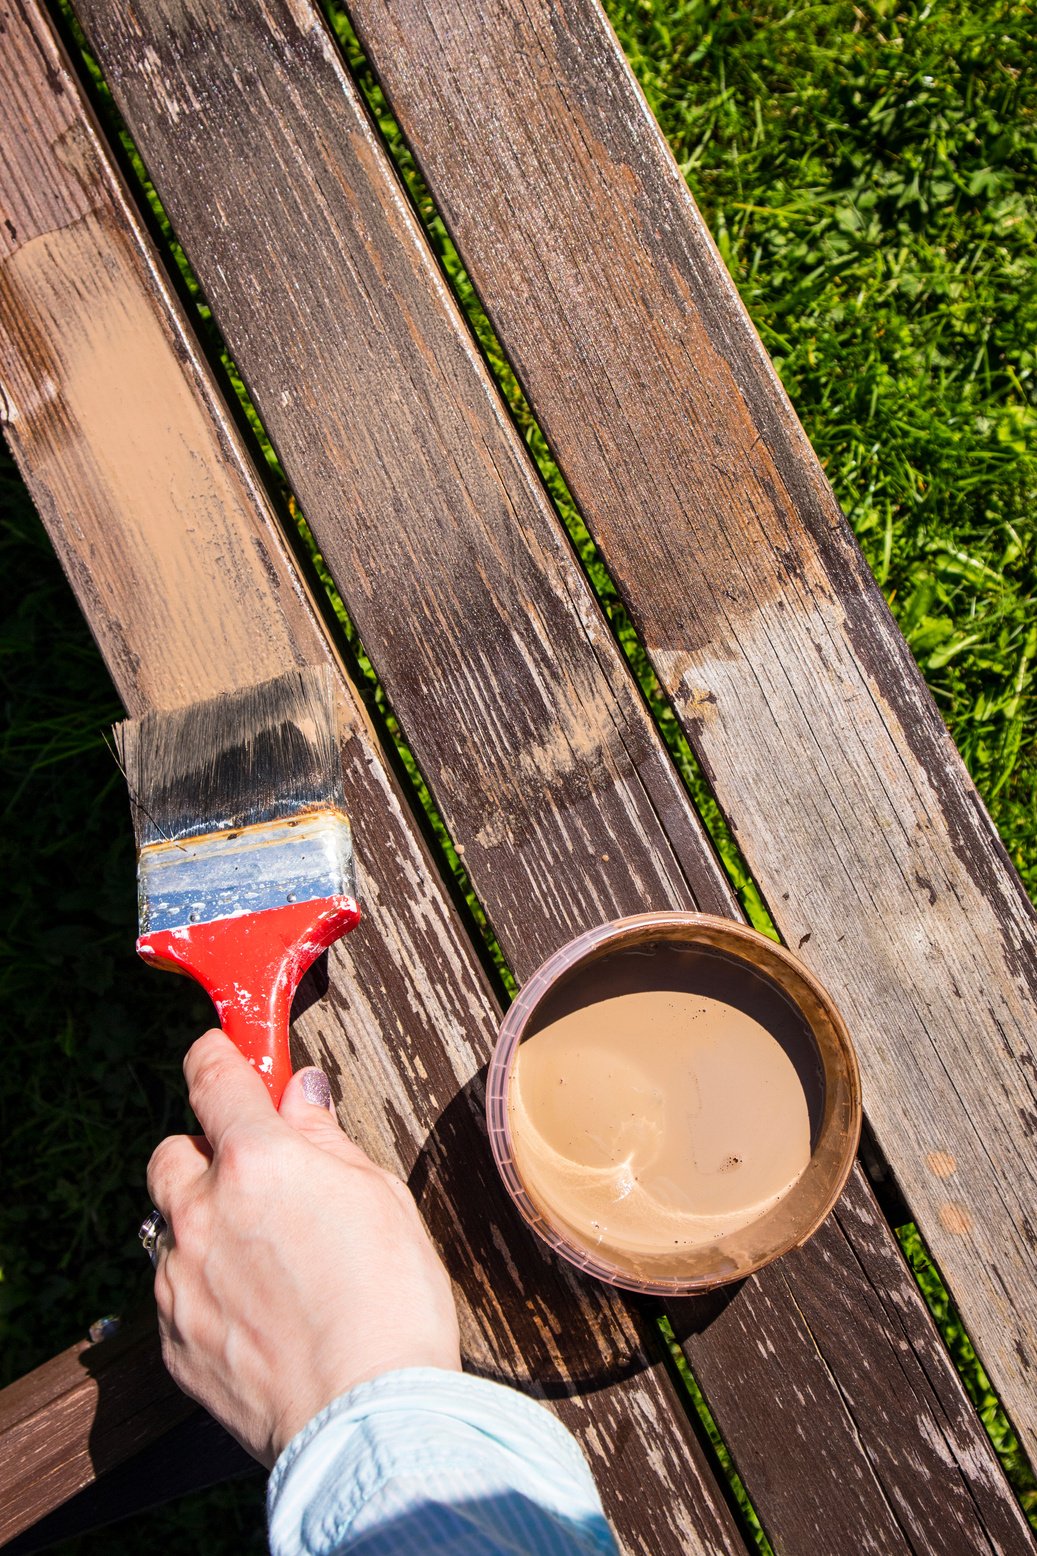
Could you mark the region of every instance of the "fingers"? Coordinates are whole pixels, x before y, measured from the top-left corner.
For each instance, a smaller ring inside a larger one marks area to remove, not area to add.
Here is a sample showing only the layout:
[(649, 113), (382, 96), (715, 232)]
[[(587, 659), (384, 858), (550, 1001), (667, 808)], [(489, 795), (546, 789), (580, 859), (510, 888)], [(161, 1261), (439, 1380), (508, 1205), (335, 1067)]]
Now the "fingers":
[(184, 1072), (188, 1082), (190, 1103), (207, 1138), (215, 1151), (219, 1151), (221, 1141), (229, 1128), (253, 1125), (264, 1126), (276, 1125), (277, 1116), (266, 1086), (258, 1073), (226, 1035), (218, 1029), (210, 1029), (192, 1044), (184, 1060)]
[(359, 1166), (372, 1166), (370, 1159), (341, 1129), (336, 1120), (328, 1077), (319, 1068), (308, 1067), (294, 1073), (286, 1086), (279, 1107), (280, 1117), (316, 1144), (333, 1151), (343, 1160)]
[(310, 1066), (294, 1074), (285, 1089), (279, 1110), (274, 1110), (270, 1096), (260, 1076), (223, 1032), (214, 1028), (204, 1034), (190, 1048), (184, 1062), (191, 1103), (214, 1153), (219, 1155), (223, 1141), (231, 1127), (236, 1133), (253, 1125), (264, 1130), (283, 1121), (323, 1148), (334, 1150), (341, 1159), (359, 1166), (373, 1166), (366, 1154), (341, 1131), (334, 1114), (329, 1083), (323, 1072)]
[(168, 1218), (174, 1206), (180, 1202), (183, 1196), (204, 1174), (212, 1160), (212, 1152), (204, 1137), (180, 1135), (165, 1138), (156, 1148), (149, 1162), (147, 1172), (147, 1186), (154, 1206)]

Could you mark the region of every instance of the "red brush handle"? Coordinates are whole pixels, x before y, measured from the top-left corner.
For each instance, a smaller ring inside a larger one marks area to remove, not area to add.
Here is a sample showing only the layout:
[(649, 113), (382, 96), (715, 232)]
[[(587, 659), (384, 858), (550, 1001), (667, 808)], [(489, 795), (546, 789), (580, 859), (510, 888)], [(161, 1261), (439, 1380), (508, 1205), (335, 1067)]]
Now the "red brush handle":
[(264, 1077), (276, 1105), (292, 1072), (288, 1039), (289, 1015), (293, 996), (304, 973), (320, 953), (356, 925), (361, 909), (352, 897), (334, 896), (144, 935), (137, 942), (138, 953), (151, 964), (184, 973), (199, 983), (211, 996), (224, 1031)]

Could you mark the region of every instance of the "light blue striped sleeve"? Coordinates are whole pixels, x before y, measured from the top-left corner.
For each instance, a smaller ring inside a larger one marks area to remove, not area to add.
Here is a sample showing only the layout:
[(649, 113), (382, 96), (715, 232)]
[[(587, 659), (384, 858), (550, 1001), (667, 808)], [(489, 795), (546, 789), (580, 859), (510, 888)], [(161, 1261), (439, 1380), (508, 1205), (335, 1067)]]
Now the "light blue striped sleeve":
[(267, 1489), (268, 1534), (272, 1556), (480, 1556), (616, 1556), (616, 1547), (587, 1465), (574, 1439), (547, 1409), (511, 1388), (463, 1374), (424, 1368), (389, 1372), (342, 1395), (308, 1423), (284, 1449), (273, 1469)]

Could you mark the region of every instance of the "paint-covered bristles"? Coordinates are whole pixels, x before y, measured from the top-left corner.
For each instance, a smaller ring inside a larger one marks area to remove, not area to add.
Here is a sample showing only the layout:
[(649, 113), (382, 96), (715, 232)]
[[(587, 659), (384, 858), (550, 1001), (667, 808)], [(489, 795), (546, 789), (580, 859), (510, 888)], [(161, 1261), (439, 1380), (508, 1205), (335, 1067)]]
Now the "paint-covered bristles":
[(324, 666), (292, 671), (265, 683), (169, 712), (159, 712), (117, 725), (114, 734), (129, 790), (138, 850), (163, 841), (173, 841), (292, 817), (323, 809), (345, 809), (331, 670)]

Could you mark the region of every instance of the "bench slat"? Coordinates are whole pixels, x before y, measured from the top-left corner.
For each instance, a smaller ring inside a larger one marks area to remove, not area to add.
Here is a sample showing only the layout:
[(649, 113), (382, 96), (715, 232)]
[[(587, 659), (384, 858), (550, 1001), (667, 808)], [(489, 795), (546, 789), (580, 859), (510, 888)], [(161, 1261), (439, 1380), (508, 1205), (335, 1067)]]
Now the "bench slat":
[[(0, 1391), (0, 1420), (3, 1424), (0, 1458), (0, 1543), (4, 1543), (59, 1503), (135, 1455), (137, 1451), (196, 1411), (196, 1406), (181, 1393), (162, 1366), (155, 1327), (143, 1333), (123, 1334), (96, 1345), (82, 1341)], [(94, 1423), (103, 1423), (103, 1430), (93, 1431)]]
[[(257, 1506), (262, 1498), (261, 1467), (205, 1412), (197, 1408), (129, 1459), (117, 1465), (4, 1545), (4, 1556), (35, 1556), (36, 1552), (138, 1513), (148, 1513), (169, 1500), (250, 1475), (260, 1481), (254, 1492)], [(150, 1381), (155, 1374), (146, 1374), (143, 1381)]]
[[(302, 7), (221, 5), (215, 12), (141, 4), (131, 23), (107, 0), (87, 0), (80, 12), (336, 578), (428, 775), (515, 970), (525, 977), (546, 950), (593, 918), (691, 899), (673, 863), (676, 809), (693, 826), (685, 800), (667, 787), (664, 815), (648, 818), (633, 787), (634, 819), (613, 801), (617, 778), (630, 770), (615, 741), (616, 717), (641, 775), (665, 763), (657, 740), (633, 713), (628, 682), (597, 611), (443, 288), (325, 33)], [(746, 1480), (770, 1530), (786, 1530), (790, 1550), (809, 1521), (814, 1549), (840, 1550), (839, 1535), (854, 1522), (874, 1529), (884, 1551), (907, 1549), (917, 1530), (901, 1526), (880, 1480), (890, 1423), (856, 1420), (843, 1406), (837, 1360), (828, 1365), (780, 1276), (772, 1273), (738, 1293), (750, 1331), (757, 1315), (784, 1325), (775, 1356), (752, 1353), (737, 1384), (714, 1367), (710, 1398), (724, 1402), (736, 1458), (746, 1467), (738, 1433), (753, 1411), (790, 1431), (777, 1382), (783, 1369), (825, 1401), (829, 1429), (772, 1475), (757, 1454)], [(951, 1498), (969, 1520), (967, 1481), (978, 1475), (998, 1487), (1018, 1548), (1029, 1549), (1029, 1538), (976, 1420), (954, 1442), (931, 1403), (904, 1422), (900, 1440), (925, 1467), (919, 1528), (932, 1531), (932, 1508)], [(861, 1215), (876, 1218), (874, 1205), (858, 1176), (851, 1187)], [(884, 1337), (867, 1359), (888, 1370), (895, 1346)], [(874, 1289), (860, 1276), (853, 1295), (870, 1312)], [(192, 107), (200, 80), (219, 112)], [(803, 1253), (804, 1260), (825, 1260), (823, 1240)], [(901, 1264), (905, 1300), (918, 1299)], [(965, 1401), (949, 1369), (943, 1385)]]
[[(8, 437), (128, 709), (133, 713), (260, 680), (292, 664), (332, 658), (271, 512), (89, 115), (40, 10), (29, 1), (9, 14), (0, 59), (0, 88), (8, 108), (2, 126), (0, 254), (0, 369)], [(471, 1366), (553, 1396), (554, 1407), (581, 1438), (627, 1550), (648, 1553), (745, 1551), (659, 1356), (657, 1337), (615, 1293), (577, 1281), (520, 1234), (489, 1157), (480, 1116), (480, 1079), (500, 1017), (476, 958), (344, 678), (345, 782), (357, 843), (364, 925), (333, 953), (330, 995), (311, 999), (293, 1027), (295, 1057), (326, 1065), (338, 1089), (340, 1114), (367, 1150), (405, 1175), (421, 1164), (423, 1201), (433, 1224), (449, 1228), (449, 1255), (460, 1280), (462, 1337)], [(52, 1504), (82, 1485), (83, 1426), (48, 1489)], [(435, 1158), (442, 1139), (466, 1192), (449, 1205)], [(105, 1431), (104, 1388), (94, 1428)]]
[[(818, 1239), (780, 1262), (775, 1273), (786, 1287), (770, 1315), (767, 1304), (774, 1287), (766, 1286), (751, 1312), (736, 1301), (712, 1322), (706, 1345), (689, 1315), (684, 1347), (728, 1440), (738, 1444), (739, 1462), (762, 1510), (772, 1515), (776, 1549), (795, 1551), (870, 1552), (883, 1556), (889, 1549), (886, 1522), (896, 1521), (913, 1552), (964, 1553), (1034, 1549), (1034, 1537), (1006, 1484), (948, 1353), (870, 1195), (850, 1189)], [(859, 1455), (842, 1456), (844, 1500), (832, 1489), (847, 1432), (847, 1421), (858, 1430), (890, 1513), (883, 1524), (862, 1524)], [(786, 1365), (787, 1302), (798, 1308), (804, 1330), (816, 1348), (814, 1368)], [(792, 1477), (798, 1488), (794, 1496), (768, 1485)], [(937, 1468), (940, 1459), (966, 1468), (960, 1478)], [(775, 1394), (774, 1403), (760, 1409), (761, 1388)], [(761, 1352), (777, 1353), (772, 1366), (760, 1366)]]
[(838, 996), (862, 1054), (868, 1116), (1008, 1410), (1032, 1452), (1037, 1446), (1037, 1061), (1034, 1050), (1037, 933), (1033, 911), (788, 403), (596, 0), (490, 0), (476, 9), (357, 0), (349, 11), (579, 505), (603, 551), (782, 933)]

